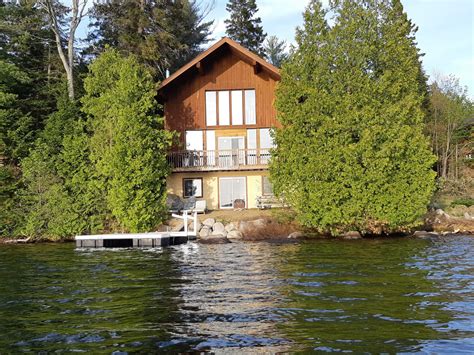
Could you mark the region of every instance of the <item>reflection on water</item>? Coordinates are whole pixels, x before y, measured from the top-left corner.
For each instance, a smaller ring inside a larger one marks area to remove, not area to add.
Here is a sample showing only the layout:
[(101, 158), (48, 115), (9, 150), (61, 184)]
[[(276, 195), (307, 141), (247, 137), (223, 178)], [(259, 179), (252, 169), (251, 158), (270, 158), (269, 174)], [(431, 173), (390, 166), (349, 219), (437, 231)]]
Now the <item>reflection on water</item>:
[(474, 352), (474, 237), (454, 237), (429, 240), (409, 239), (349, 241), (319, 241), (297, 244), (237, 243), (217, 245), (201, 245), (193, 243), (167, 249), (78, 251), (70, 244), (52, 245), (0, 246), (0, 352), (49, 351), (90, 351), (108, 353), (204, 350), (221, 351), (238, 350), (248, 352), (308, 351), (431, 352)]

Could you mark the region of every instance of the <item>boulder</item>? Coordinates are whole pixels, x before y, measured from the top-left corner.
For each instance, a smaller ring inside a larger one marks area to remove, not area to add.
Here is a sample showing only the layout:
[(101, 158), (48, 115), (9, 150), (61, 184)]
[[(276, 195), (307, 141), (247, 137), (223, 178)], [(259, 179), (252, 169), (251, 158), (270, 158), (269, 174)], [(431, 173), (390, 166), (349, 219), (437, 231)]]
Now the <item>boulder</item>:
[[(193, 231), (194, 226), (194, 222), (192, 221), (191, 220), (188, 224), (188, 229), (189, 231)], [(198, 231), (200, 231), (202, 227), (202, 224), (198, 219), (196, 229)]]
[(208, 218), (204, 220), (202, 224), (207, 227), (212, 228), (215, 223), (215, 219), (213, 218)]
[(232, 223), (230, 223), (225, 226), (225, 230), (228, 232), (233, 231), (237, 229), (235, 225), (233, 224), (235, 223), (230, 222)]
[(345, 239), (360, 239), (362, 238), (361, 234), (357, 231), (349, 231), (345, 233), (344, 232), (343, 237)]
[(228, 233), (226, 233), (228, 232), (224, 230), (222, 231), (214, 230), (211, 234), (211, 235), (216, 236), (222, 235), (222, 236), (226, 237)]
[(232, 230), (227, 233), (227, 238), (230, 239), (242, 239), (243, 237), (243, 233), (237, 230)]
[(173, 228), (172, 226), (172, 231), (175, 232), (184, 231), (184, 222), (178, 222)]
[(213, 232), (222, 234), (226, 231), (224, 226), (221, 222), (217, 222), (211, 227), (213, 228)]
[(301, 238), (305, 236), (304, 233), (303, 233), (299, 231), (296, 231), (289, 234), (287, 238), (290, 239), (296, 239)]
[(208, 237), (210, 234), (210, 230), (211, 232), (210, 228), (205, 226), (206, 227), (202, 227), (199, 232), (199, 237), (204, 238)]
[(426, 230), (421, 230), (423, 231), (415, 231), (413, 234), (414, 237), (424, 238), (425, 237), (437, 236), (437, 233), (425, 231)]
[(473, 220), (474, 218), (474, 217), (473, 217), (467, 212), (465, 212), (464, 215), (464, 219), (469, 220)]

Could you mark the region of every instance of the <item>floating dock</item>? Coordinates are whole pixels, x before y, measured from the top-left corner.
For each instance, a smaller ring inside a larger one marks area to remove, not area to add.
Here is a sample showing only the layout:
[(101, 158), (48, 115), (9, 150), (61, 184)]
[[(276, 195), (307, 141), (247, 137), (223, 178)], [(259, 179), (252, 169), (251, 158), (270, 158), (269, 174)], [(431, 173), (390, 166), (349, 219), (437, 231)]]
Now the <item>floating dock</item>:
[(99, 235), (77, 236), (75, 238), (77, 248), (129, 248), (134, 247), (143, 248), (166, 247), (166, 246), (182, 244), (188, 242), (188, 236), (182, 235), (174, 235), (168, 232), (157, 232), (155, 233), (121, 234)]
[(141, 248), (148, 248), (163, 247), (187, 243), (188, 240), (196, 239), (197, 220), (197, 216), (196, 212), (192, 217), (193, 221), (193, 231), (188, 231), (189, 216), (185, 211), (183, 215), (171, 215), (174, 217), (183, 220), (183, 225), (184, 231), (176, 232), (161, 232), (139, 233), (91, 235), (79, 235), (75, 237), (76, 247), (79, 248), (130, 248), (134, 247)]

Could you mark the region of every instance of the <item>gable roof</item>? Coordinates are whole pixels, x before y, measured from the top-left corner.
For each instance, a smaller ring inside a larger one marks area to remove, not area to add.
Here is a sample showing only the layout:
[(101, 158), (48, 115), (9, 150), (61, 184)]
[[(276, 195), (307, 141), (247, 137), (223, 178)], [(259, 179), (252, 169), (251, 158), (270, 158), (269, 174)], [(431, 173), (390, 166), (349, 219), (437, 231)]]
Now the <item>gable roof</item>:
[(253, 53), (236, 42), (227, 37), (223, 37), (223, 38), (189, 62), (183, 66), (166, 79), (162, 81), (158, 89), (161, 90), (183, 74), (195, 67), (199, 66), (201, 61), (215, 52), (220, 48), (224, 46), (228, 46), (232, 50), (237, 52), (244, 60), (248, 60), (251, 64), (255, 66), (259, 65), (273, 75), (279, 80), (280, 76), (279, 69), (273, 65), (269, 63), (259, 56)]

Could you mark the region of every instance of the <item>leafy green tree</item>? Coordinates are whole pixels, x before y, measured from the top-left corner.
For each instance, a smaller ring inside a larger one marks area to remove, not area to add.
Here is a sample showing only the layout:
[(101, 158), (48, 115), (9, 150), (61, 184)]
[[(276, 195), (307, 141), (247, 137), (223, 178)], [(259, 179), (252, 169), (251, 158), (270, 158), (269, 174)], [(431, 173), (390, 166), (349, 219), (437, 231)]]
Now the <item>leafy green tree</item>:
[(160, 223), (166, 217), (166, 178), (169, 172), (169, 168), (166, 158), (166, 153), (171, 143), (173, 134), (163, 129), (163, 119), (156, 116), (157, 104), (155, 100), (155, 84), (149, 71), (139, 63), (135, 56), (122, 57), (116, 50), (108, 49), (90, 65), (90, 73), (84, 82), (86, 94), (82, 99), (83, 111), (88, 115), (91, 133), (90, 146), (90, 158), (95, 170), (96, 186), (99, 191), (103, 191), (108, 209), (121, 228), (135, 232), (146, 231)]
[(230, 13), (230, 18), (225, 20), (226, 28), (226, 33), (229, 37), (248, 49), (253, 52), (263, 57), (265, 56), (265, 51), (263, 44), (266, 37), (266, 33), (264, 33), (260, 17), (256, 17), (255, 15), (258, 10), (255, 0), (229, 0), (226, 6), (226, 10)]
[(468, 139), (471, 133), (464, 123), (474, 115), (474, 104), (469, 98), (466, 88), (461, 87), (458, 79), (452, 76), (447, 77), (438, 77), (430, 86), (430, 111), (427, 122), (427, 130), (431, 138), (432, 146), (434, 154), (438, 157), (437, 167), (439, 176), (444, 179), (452, 178), (456, 179), (459, 177), (458, 170), (458, 165), (462, 160), (459, 156), (465, 147), (472, 146), (474, 143)]
[(431, 168), (435, 160), (429, 150), (427, 139), (423, 134), (424, 116), (423, 104), (425, 96), (421, 94), (420, 79), (421, 65), (414, 38), (415, 28), (407, 18), (399, 0), (370, 1), (358, 0), (334, 1), (331, 8), (334, 24), (330, 27), (325, 20), (326, 12), (320, 1), (312, 0), (304, 13), (304, 25), (296, 34), (297, 49), (283, 66), (281, 83), (277, 91), (276, 103), (282, 128), (275, 132), (277, 146), (270, 166), (276, 194), (283, 195), (298, 213), (299, 220), (303, 225), (334, 233), (350, 230), (357, 230), (363, 233), (384, 233), (408, 227), (424, 214), (434, 190), (434, 172)]
[(89, 40), (92, 44), (88, 51), (96, 56), (103, 51), (107, 45), (117, 49), (126, 54), (135, 54), (141, 62), (147, 65), (157, 79), (164, 79), (167, 70), (174, 71), (198, 54), (201, 50), (201, 45), (206, 44), (210, 39), (212, 21), (205, 20), (210, 8), (202, 8), (196, 0), (163, 1), (123, 0), (113, 0), (94, 4), (92, 15), (93, 21), (90, 26), (92, 30), (89, 35)]
[[(80, 117), (80, 112), (77, 106), (65, 97), (58, 101), (58, 110), (51, 114), (28, 157), (22, 159), (21, 166), (23, 175), (22, 180), (23, 188), (19, 190), (22, 213), (25, 217), (23, 223), (16, 228), (16, 233), (33, 237), (47, 237), (52, 239), (71, 236), (84, 231), (84, 213), (76, 207), (76, 202), (68, 191), (66, 182), (73, 179), (73, 170), (63, 175), (65, 163), (61, 155), (64, 149), (63, 140), (76, 134), (74, 129), (75, 123)], [(74, 164), (78, 164), (80, 160), (76, 160)]]
[(288, 58), (288, 54), (286, 52), (286, 43), (284, 40), (280, 40), (275, 36), (269, 36), (264, 44), (265, 56), (269, 62), (277, 67), (281, 67), (282, 63)]

